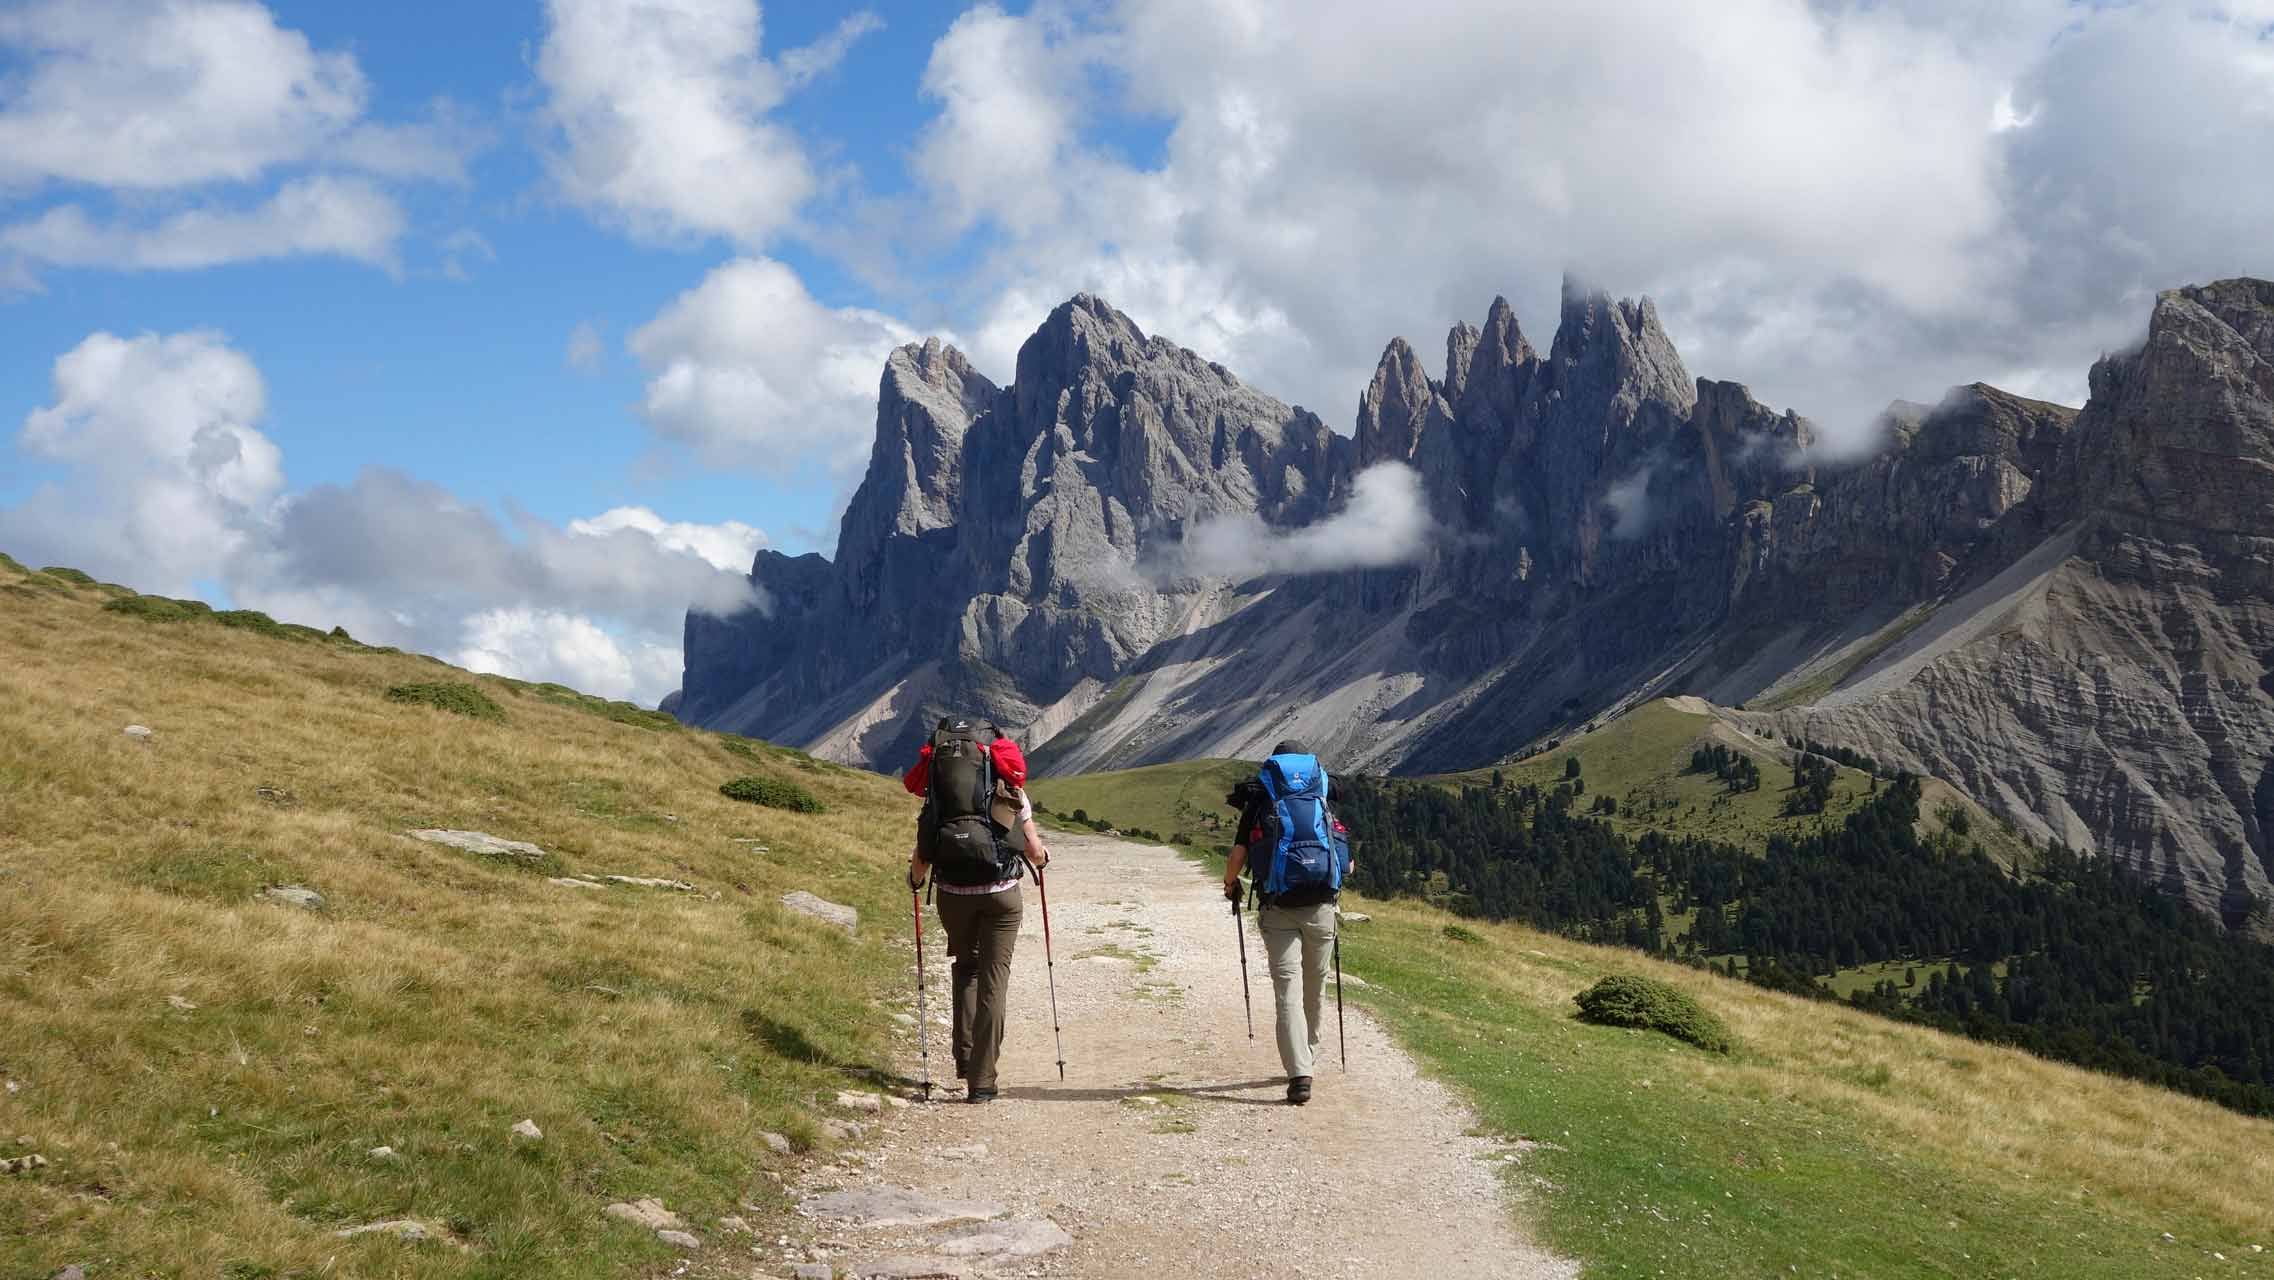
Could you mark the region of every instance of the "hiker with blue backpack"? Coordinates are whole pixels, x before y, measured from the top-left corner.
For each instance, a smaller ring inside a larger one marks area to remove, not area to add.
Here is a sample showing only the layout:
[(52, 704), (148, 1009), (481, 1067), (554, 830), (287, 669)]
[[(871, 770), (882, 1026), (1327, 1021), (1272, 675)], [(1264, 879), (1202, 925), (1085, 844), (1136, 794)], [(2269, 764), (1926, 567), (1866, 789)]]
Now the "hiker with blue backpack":
[(1240, 810), (1237, 838), (1228, 859), (1223, 889), (1236, 914), (1251, 890), (1240, 881), (1244, 869), (1261, 904), (1258, 919), (1275, 994), (1278, 1051), (1288, 1077), (1286, 1101), (1303, 1106), (1312, 1096), (1313, 1059), (1322, 1031), (1322, 1000), (1326, 969), (1337, 940), (1337, 903), (1342, 883), (1353, 867), (1346, 832), (1331, 814), (1329, 774), (1316, 756), (1294, 741), (1281, 741), (1253, 779), (1244, 781), (1225, 799)]

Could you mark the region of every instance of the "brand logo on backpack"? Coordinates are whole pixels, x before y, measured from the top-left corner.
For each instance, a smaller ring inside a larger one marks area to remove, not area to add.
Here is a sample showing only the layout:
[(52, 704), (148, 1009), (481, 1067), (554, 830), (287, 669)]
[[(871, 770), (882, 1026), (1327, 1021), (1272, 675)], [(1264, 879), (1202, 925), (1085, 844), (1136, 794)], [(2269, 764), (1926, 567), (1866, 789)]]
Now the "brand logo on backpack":
[(1348, 844), (1327, 808), (1328, 773), (1314, 755), (1284, 754), (1271, 756), (1260, 770), (1260, 780), (1272, 802), (1273, 843), (1269, 846), (1268, 863), (1259, 877), (1260, 890), (1268, 900), (1295, 895), (1324, 901), (1339, 892), (1349, 859)]
[(958, 718), (941, 719), (932, 737), (925, 807), (920, 819), (919, 836), (934, 871), (943, 883), (962, 886), (984, 885), (1018, 876), (1017, 855), (1007, 847), (990, 814), (996, 783), (994, 759), (990, 746), (1001, 733), (994, 725)]

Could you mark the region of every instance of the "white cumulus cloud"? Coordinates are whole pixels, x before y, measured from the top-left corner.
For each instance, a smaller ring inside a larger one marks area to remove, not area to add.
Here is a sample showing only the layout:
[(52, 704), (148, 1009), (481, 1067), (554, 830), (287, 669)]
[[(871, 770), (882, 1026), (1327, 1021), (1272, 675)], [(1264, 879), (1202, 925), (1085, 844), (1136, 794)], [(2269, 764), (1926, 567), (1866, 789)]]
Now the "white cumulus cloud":
[(184, 591), (243, 551), (284, 486), (281, 451), (257, 426), (265, 412), (265, 385), (253, 363), (211, 330), (163, 336), (94, 333), (54, 363), (54, 402), (27, 416), (17, 443), (29, 456), (67, 465), (66, 478), (36, 489), (24, 505), (0, 513), (0, 545), (81, 567), (104, 577), (151, 584), (153, 591)]
[(667, 521), (648, 508), (637, 506), (613, 508), (596, 517), (569, 522), (569, 533), (590, 536), (605, 536), (628, 529), (647, 535), (667, 550), (692, 553), (719, 570), (746, 572), (760, 549), (767, 545), (767, 537), (761, 530), (733, 520), (714, 525)]
[(770, 115), (790, 91), (832, 67), (858, 37), (880, 25), (872, 14), (855, 13), (818, 44), (772, 61), (761, 55), (762, 15), (754, 0), (550, 0), (536, 71), (547, 95), (545, 112), (557, 136), (549, 159), (553, 180), (566, 197), (649, 239), (719, 238), (756, 247), (787, 225), (819, 183), (803, 141)]
[(1652, 293), (1693, 371), (1749, 382), (1762, 397), (1859, 433), (1886, 401), (1984, 377), (2078, 390), (2090, 359), (2136, 327), (2153, 290), (2214, 275), (2274, 273), (2274, 171), (2250, 159), (2274, 153), (2274, 49), (2260, 4), (1969, 4), (1732, 0), (1724, 4), (1418, 0), (1389, 8), (1359, 0), (1115, 0), (1086, 4), (1042, 2), (1015, 14), (987, 5), (963, 15), (936, 43), (921, 88), (937, 110), (912, 138), (922, 209), (887, 201), (920, 254), (924, 227), (972, 228), (979, 262), (963, 283), (980, 363), (995, 373), (1050, 304), (1086, 288), (1272, 391), (1322, 411), (1341, 428), (1386, 339), (1402, 333), (1431, 350), (1452, 320), (1476, 320), (1501, 292), (1544, 348), (1567, 268), (1623, 293)]
[(524, 608), (487, 610), (466, 620), (462, 645), (443, 656), (468, 670), (564, 684), (584, 692), (651, 705), (679, 685), (683, 664), (678, 647), (649, 640), (625, 640), (581, 615)]
[(892, 350), (921, 336), (890, 316), (864, 309), (828, 307), (816, 300), (789, 266), (768, 258), (740, 258), (719, 266), (629, 337), (629, 346), (649, 374), (640, 412), (657, 431), (714, 461), (785, 472), (809, 461), (835, 473), (858, 467), (868, 452), (883, 364)]
[(433, 484), (391, 470), (369, 468), (349, 483), (289, 489), (281, 451), (260, 428), (267, 409), (264, 382), (254, 362), (218, 332), (91, 336), (54, 362), (54, 402), (28, 414), (17, 441), (23, 452), (61, 471), (16, 507), (0, 509), (0, 547), (38, 563), (65, 563), (151, 592), (198, 595), (220, 587), (237, 603), (308, 625), (343, 625), (363, 640), (481, 661), (483, 669), (571, 683), (591, 691), (652, 702), (677, 684), (679, 627), (689, 607), (723, 615), (766, 605), (745, 574), (765, 534), (737, 521), (714, 525), (669, 521), (646, 507), (623, 506), (559, 525), (519, 512), (503, 520)]

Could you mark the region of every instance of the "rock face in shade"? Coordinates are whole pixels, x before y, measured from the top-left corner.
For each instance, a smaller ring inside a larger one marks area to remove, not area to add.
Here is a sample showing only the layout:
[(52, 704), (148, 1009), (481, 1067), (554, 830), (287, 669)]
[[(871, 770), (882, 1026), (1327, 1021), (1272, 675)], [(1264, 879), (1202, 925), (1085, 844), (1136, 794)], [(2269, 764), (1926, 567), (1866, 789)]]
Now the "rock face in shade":
[[(1482, 765), (1660, 693), (1695, 693), (1779, 717), (1788, 729), (1941, 775), (2028, 831), (2119, 856), (2228, 919), (2270, 895), (2274, 794), (2274, 284), (2239, 279), (2162, 295), (2144, 349), (2100, 362), (2083, 413), (1972, 384), (1931, 405), (1895, 402), (1868, 457), (1826, 457), (1807, 419), (1760, 405), (1741, 385), (1690, 376), (1651, 306), (1568, 285), (1544, 354), (1504, 300), (1448, 333), (1439, 371), (1402, 338), (1389, 343), (1345, 438), (1084, 294), (1056, 309), (1020, 351), (1013, 385), (998, 389), (949, 346), (907, 346), (887, 361), (870, 469), (845, 514), (836, 560), (761, 553), (751, 576), (775, 604), (771, 615), (689, 616), (683, 720), (794, 743), (836, 759), (898, 770), (938, 714), (981, 712), (1023, 738), (1040, 770), (1073, 771), (1208, 755), (1255, 755), (1283, 736), (1305, 737), (1342, 768), (1418, 771)], [(1420, 558), (1393, 568), (1177, 576), (1170, 553), (1195, 527), (1294, 530), (1345, 510), (1358, 472), (1378, 464), (1412, 467), (1434, 532)]]

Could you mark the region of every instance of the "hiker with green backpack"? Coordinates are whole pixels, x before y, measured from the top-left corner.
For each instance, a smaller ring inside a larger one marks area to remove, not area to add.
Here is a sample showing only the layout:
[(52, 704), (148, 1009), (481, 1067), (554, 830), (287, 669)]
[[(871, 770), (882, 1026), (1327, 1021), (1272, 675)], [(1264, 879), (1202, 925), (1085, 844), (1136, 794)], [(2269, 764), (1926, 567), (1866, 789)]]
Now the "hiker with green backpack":
[[(936, 904), (952, 963), (953, 1044), (957, 1075), (966, 1082), (966, 1102), (981, 1104), (996, 1099), (998, 1063), (1006, 1022), (1010, 969), (1023, 911), (1019, 880), (1030, 866), (1039, 881), (1051, 857), (1034, 821), (1032, 805), (1023, 788), (1027, 768), (1017, 745), (990, 723), (957, 717), (941, 719), (914, 766), (902, 777), (906, 790), (925, 798), (907, 874), (910, 889), (919, 895), (928, 883), (937, 891)], [(921, 907), (917, 907), (918, 940), (921, 947)]]
[[(1278, 1051), (1288, 1077), (1286, 1101), (1303, 1106), (1312, 1096), (1313, 1057), (1321, 1038), (1323, 990), (1328, 959), (1337, 942), (1337, 902), (1343, 881), (1354, 868), (1347, 833), (1327, 808), (1332, 784), (1319, 759), (1294, 741), (1281, 741), (1253, 778), (1241, 782), (1225, 799), (1241, 811), (1236, 839), (1227, 861), (1223, 890), (1237, 912), (1251, 891), (1262, 902), (1258, 917), (1275, 994)], [(1243, 869), (1249, 872), (1253, 890), (1240, 882)]]

